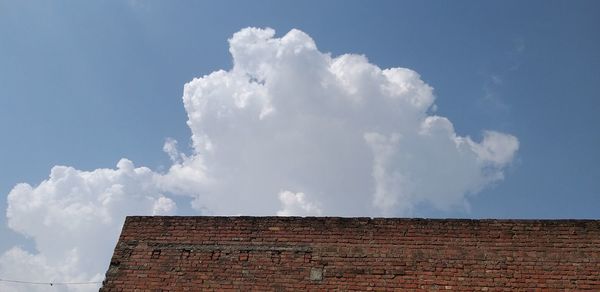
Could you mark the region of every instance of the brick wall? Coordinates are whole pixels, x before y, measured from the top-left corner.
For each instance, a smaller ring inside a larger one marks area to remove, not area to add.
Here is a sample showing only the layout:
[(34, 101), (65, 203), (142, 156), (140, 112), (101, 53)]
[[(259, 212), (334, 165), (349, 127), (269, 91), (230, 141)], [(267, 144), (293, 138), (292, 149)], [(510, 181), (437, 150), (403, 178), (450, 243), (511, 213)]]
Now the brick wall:
[(321, 218), (275, 217), (128, 217), (117, 245), (101, 291), (183, 291), (220, 290), (295, 291), (299, 290), (382, 291), (438, 290), (485, 291), (524, 291), (580, 290), (600, 291), (600, 220), (439, 220), (417, 219)]

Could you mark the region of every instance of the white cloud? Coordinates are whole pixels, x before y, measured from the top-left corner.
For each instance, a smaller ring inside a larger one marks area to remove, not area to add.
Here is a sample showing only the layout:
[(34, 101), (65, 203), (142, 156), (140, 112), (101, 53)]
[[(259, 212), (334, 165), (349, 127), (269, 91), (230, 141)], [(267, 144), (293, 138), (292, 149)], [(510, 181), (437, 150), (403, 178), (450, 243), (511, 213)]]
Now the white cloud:
[(152, 211), (152, 215), (158, 216), (163, 215), (171, 215), (176, 213), (176, 204), (172, 199), (161, 196), (154, 203)]
[(273, 30), (249, 28), (236, 33), (229, 41), (235, 66), (230, 70), (214, 72), (201, 78), (197, 78), (185, 85), (183, 98), (193, 136), (194, 157), (201, 157), (206, 176), (214, 179), (215, 184), (196, 197), (203, 207), (217, 214), (274, 214), (280, 209), (274, 195), (283, 189), (296, 190), (319, 200), (323, 215), (411, 215), (419, 204), (429, 204), (441, 210), (465, 206), (467, 195), (476, 193), (488, 184), (502, 178), (502, 170), (511, 160), (518, 147), (518, 140), (510, 135), (487, 131), (481, 143), (457, 135), (449, 119), (428, 114), (434, 106), (433, 90), (413, 70), (402, 68), (380, 69), (364, 56), (350, 54), (334, 57), (319, 51), (311, 37), (297, 29), (277, 39)]
[(175, 140), (171, 138), (167, 138), (163, 146), (163, 150), (169, 157), (173, 163), (178, 163), (180, 164), (186, 157), (186, 156), (178, 151), (177, 146), (178, 142)]
[(483, 141), (479, 144), (473, 142), (469, 139), (469, 143), (480, 159), (501, 166), (505, 165), (512, 161), (515, 153), (514, 149), (518, 149), (519, 145), (518, 139), (513, 136), (507, 135), (493, 131), (485, 131)]
[[(19, 184), (9, 193), (7, 214), (9, 227), (33, 239), (38, 253), (33, 254), (16, 247), (6, 252), (0, 259), (0, 272), (4, 278), (30, 281), (49, 282), (72, 282), (101, 281), (108, 266), (113, 248), (126, 215), (174, 214), (176, 207), (172, 200), (163, 196), (156, 183), (158, 175), (145, 167), (136, 168), (129, 160), (122, 159), (118, 164), (116, 169), (97, 169), (93, 171), (81, 171), (71, 167), (59, 166), (53, 167), (49, 178), (34, 187), (27, 184)], [(67, 286), (50, 287), (39, 285), (3, 284), (7, 290), (15, 291), (59, 291)], [(86, 289), (98, 290), (98, 286), (89, 286), (77, 285), (74, 289)]]
[(322, 213), (320, 209), (316, 204), (309, 201), (304, 193), (295, 193), (288, 191), (283, 191), (279, 193), (279, 199), (283, 208), (277, 212), (277, 216), (318, 216)]
[(193, 80), (184, 86), (183, 100), (192, 134), (193, 153), (187, 155), (178, 151), (176, 141), (168, 139), (163, 149), (174, 163), (167, 172), (160, 174), (143, 167), (135, 168), (129, 160), (121, 160), (116, 169), (100, 169), (88, 172), (60, 166), (53, 168), (49, 179), (34, 187), (26, 184), (17, 185), (9, 195), (8, 219), (11, 228), (33, 238), (39, 253), (32, 254), (16, 248), (6, 252), (0, 260), (0, 269), (5, 275), (18, 278), (23, 275), (12, 271), (11, 265), (19, 261), (21, 268), (41, 269), (38, 275), (67, 281), (102, 277), (125, 215), (174, 213), (177, 209), (171, 195), (183, 195), (193, 198), (192, 206), (205, 215), (280, 215), (409, 216), (416, 213), (421, 204), (444, 210), (468, 206), (468, 198), (493, 182), (503, 179), (503, 170), (512, 160), (519, 146), (517, 137), (487, 130), (481, 142), (457, 135), (451, 122), (446, 118), (430, 114), (435, 111), (433, 89), (421, 80), (416, 72), (403, 68), (380, 69), (364, 56), (348, 54), (336, 57), (320, 52), (311, 37), (296, 29), (277, 39), (272, 29), (247, 28), (233, 35), (229, 42), (234, 65), (229, 71), (220, 70)]

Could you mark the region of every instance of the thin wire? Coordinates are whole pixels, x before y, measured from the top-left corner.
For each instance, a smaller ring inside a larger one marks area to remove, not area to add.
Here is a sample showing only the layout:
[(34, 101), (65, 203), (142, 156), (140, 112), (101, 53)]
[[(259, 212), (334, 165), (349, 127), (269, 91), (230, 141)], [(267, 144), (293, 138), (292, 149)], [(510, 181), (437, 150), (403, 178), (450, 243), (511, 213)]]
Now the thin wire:
[(4, 282), (21, 284), (42, 285), (48, 285), (52, 286), (57, 285), (84, 285), (97, 284), (101, 284), (102, 282), (103, 281), (89, 282), (34, 282), (28, 281), (12, 280), (4, 279), (0, 278), (0, 282)]

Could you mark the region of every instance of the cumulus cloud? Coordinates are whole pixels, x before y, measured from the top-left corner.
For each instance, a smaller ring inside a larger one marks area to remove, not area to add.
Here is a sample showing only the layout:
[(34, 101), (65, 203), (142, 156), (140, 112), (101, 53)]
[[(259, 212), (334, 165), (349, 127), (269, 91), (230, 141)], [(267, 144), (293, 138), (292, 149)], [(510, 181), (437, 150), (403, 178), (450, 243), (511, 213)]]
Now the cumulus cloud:
[(287, 206), (274, 198), (282, 188), (320, 201), (323, 214), (334, 215), (411, 215), (419, 204), (429, 204), (441, 210), (465, 206), (467, 196), (476, 193), (490, 183), (502, 178), (503, 169), (511, 160), (518, 147), (518, 140), (513, 136), (487, 130), (480, 142), (457, 135), (451, 122), (446, 118), (431, 114), (435, 99), (432, 88), (420, 79), (419, 74), (407, 68), (382, 69), (370, 63), (365, 56), (348, 54), (335, 57), (319, 51), (313, 39), (302, 31), (294, 30), (277, 39), (272, 29), (247, 28), (237, 33), (229, 40), (234, 66), (228, 71), (218, 71), (194, 80), (185, 85), (183, 98), (195, 152), (193, 156), (203, 158), (204, 176), (214, 178), (215, 184), (197, 197), (202, 206), (218, 214), (272, 214)]
[(192, 197), (192, 206), (202, 215), (279, 215), (406, 216), (417, 214), (419, 206), (425, 205), (442, 210), (468, 207), (468, 199), (490, 184), (504, 178), (503, 171), (511, 162), (519, 146), (518, 139), (511, 135), (485, 130), (481, 142), (457, 134), (450, 119), (435, 115), (435, 98), (432, 87), (425, 83), (416, 72), (405, 68), (382, 69), (368, 61), (366, 56), (350, 54), (335, 56), (319, 51), (313, 39), (303, 31), (293, 30), (278, 38), (272, 29), (245, 28), (228, 39), (234, 68), (214, 72), (191, 81), (184, 86), (183, 101), (192, 133), (192, 154), (180, 153), (176, 141), (168, 138), (163, 149), (173, 161), (169, 170), (162, 174), (143, 167), (136, 168), (129, 160), (121, 160), (115, 169), (100, 169), (88, 172), (60, 166), (53, 168), (49, 179), (36, 186), (18, 184), (9, 195), (8, 219), (11, 228), (33, 238), (38, 252), (33, 254), (14, 247), (0, 258), (0, 269), (4, 274), (18, 278), (25, 274), (11, 273), (10, 265), (17, 263), (22, 269), (40, 269), (38, 281), (52, 278), (64, 280), (101, 279), (107, 265), (124, 216), (138, 214), (174, 214), (177, 209), (173, 195)]
[[(19, 184), (9, 193), (7, 214), (9, 227), (33, 239), (37, 253), (30, 253), (16, 246), (0, 256), (0, 270), (3, 278), (44, 282), (73, 282), (102, 281), (115, 243), (126, 215), (172, 215), (176, 209), (174, 201), (164, 196), (158, 186), (156, 173), (145, 167), (135, 167), (131, 161), (123, 159), (118, 162), (116, 169), (98, 169), (91, 171), (81, 171), (71, 167), (59, 166), (53, 167), (49, 178), (34, 187), (28, 184)], [(31, 286), (1, 283), (0, 286), (11, 291), (46, 291), (52, 287), (42, 286)], [(70, 289), (97, 290), (98, 286), (80, 286), (70, 287)], [(52, 291), (68, 288), (55, 286)]]
[(321, 215), (321, 211), (317, 204), (307, 201), (306, 197), (304, 193), (295, 193), (288, 191), (283, 191), (279, 193), (279, 199), (283, 207), (282, 210), (277, 211), (277, 216), (316, 216)]

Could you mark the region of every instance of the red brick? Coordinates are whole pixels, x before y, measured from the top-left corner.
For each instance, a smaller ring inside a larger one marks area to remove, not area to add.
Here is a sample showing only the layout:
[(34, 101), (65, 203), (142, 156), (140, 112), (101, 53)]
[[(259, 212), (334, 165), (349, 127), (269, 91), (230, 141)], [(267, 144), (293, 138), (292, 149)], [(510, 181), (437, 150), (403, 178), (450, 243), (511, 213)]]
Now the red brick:
[(464, 291), (512, 291), (516, 290), (541, 291), (600, 291), (600, 220), (452, 220), (359, 218), (237, 217), (128, 217), (116, 247), (101, 291), (187, 291), (210, 290), (263, 291), (328, 291), (332, 290), (417, 291), (441, 290)]

